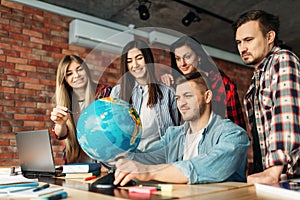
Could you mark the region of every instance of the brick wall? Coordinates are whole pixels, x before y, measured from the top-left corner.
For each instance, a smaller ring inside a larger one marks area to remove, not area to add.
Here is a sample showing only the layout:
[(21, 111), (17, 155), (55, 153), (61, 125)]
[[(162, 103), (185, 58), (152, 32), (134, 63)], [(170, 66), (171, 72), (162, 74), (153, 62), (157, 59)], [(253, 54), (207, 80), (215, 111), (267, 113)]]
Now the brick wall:
[[(53, 106), (52, 99), (55, 88), (55, 78), (56, 68), (59, 61), (65, 54), (76, 54), (84, 58), (90, 53), (90, 49), (85, 48), (68, 44), (68, 34), (69, 24), (72, 19), (48, 12), (17, 4), (2, 0), (0, 7), (0, 97), (0, 166), (18, 165), (18, 157), (14, 132), (18, 131), (44, 129), (51, 126), (52, 124), (49, 118)], [(240, 97), (241, 99), (248, 87), (252, 73), (252, 69), (240, 66), (220, 60), (216, 60), (217, 65), (231, 78), (236, 82), (239, 90)], [(105, 71), (105, 75), (101, 81), (109, 85), (113, 86), (119, 77), (118, 60), (111, 64), (110, 61), (111, 54), (104, 52), (99, 52), (100, 62), (111, 67)], [(53, 147), (56, 164), (62, 164), (62, 142), (53, 140)], [(156, 62), (162, 63), (166, 66), (169, 66), (169, 54), (161, 50), (154, 50)], [(97, 68), (92, 68), (96, 72), (102, 71)], [(95, 80), (97, 80), (97, 74), (95, 74)]]

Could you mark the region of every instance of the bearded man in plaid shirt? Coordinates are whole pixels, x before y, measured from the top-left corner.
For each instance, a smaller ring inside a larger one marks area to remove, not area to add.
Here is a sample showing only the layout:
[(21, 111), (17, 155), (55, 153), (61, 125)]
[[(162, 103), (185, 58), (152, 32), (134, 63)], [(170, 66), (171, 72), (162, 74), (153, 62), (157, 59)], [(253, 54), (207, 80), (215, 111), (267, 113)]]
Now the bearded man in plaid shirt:
[(245, 64), (254, 66), (255, 68), (251, 84), (245, 96), (245, 102), (246, 112), (251, 128), (253, 148), (254, 164), (254, 173), (247, 177), (247, 183), (276, 183), (280, 181), (283, 174), (289, 177), (296, 177), (300, 175), (300, 106), (300, 70), (299, 59), (295, 54), (288, 50), (279, 48), (278, 31), (279, 33), (279, 18), (262, 10), (253, 10), (245, 13), (240, 16), (233, 25), (238, 50)]

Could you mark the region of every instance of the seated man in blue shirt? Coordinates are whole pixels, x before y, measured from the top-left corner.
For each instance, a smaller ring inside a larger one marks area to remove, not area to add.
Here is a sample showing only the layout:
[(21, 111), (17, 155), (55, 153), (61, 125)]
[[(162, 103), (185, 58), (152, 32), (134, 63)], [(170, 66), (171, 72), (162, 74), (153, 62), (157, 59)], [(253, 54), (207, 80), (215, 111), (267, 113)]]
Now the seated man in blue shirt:
[(246, 131), (228, 119), (224, 119), (212, 112), (211, 107), (212, 92), (207, 86), (211, 85), (207, 81), (206, 75), (198, 72), (186, 76), (177, 80), (176, 94), (177, 106), (185, 122), (182, 126), (172, 126), (167, 129), (166, 133), (159, 142), (158, 140), (153, 147), (143, 152), (136, 152), (130, 155), (130, 160), (126, 159), (121, 159), (116, 162), (115, 180), (114, 184), (123, 186), (132, 179), (143, 181), (153, 180), (172, 183), (186, 183), (191, 184), (230, 181), (246, 182), (246, 160), (249, 143), (249, 139)]

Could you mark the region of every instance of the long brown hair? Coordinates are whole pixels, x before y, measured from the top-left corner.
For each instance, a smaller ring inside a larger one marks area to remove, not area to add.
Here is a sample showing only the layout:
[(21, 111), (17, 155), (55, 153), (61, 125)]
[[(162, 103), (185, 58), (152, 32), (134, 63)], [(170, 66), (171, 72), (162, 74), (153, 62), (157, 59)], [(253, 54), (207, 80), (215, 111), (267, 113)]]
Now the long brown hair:
[[(95, 89), (96, 89), (95, 85), (92, 81), (91, 75), (88, 67), (84, 61), (79, 56), (73, 55), (66, 55), (60, 61), (58, 65), (56, 79), (56, 86), (55, 97), (54, 101), (58, 105), (64, 106), (76, 112), (80, 112), (77, 96), (73, 94), (73, 89), (67, 82), (65, 78), (67, 70), (69, 66), (72, 62), (76, 62), (82, 66), (86, 73), (88, 78), (88, 82), (86, 87), (85, 94), (84, 107), (90, 104), (94, 99), (95, 93)], [(78, 142), (76, 134), (76, 125), (79, 115), (71, 115), (71, 117), (67, 120), (66, 124), (68, 131), (68, 136), (65, 141), (66, 147), (66, 153), (67, 163), (78, 162), (85, 154), (81, 148)]]
[(144, 41), (140, 40), (136, 40), (129, 42), (123, 49), (121, 57), (121, 76), (122, 74), (120, 94), (119, 98), (124, 100), (130, 103), (132, 103), (132, 91), (135, 84), (135, 79), (128, 71), (127, 63), (128, 51), (134, 48), (135, 48), (139, 49), (142, 53), (145, 60), (146, 65), (147, 69), (147, 75), (149, 91), (149, 95), (148, 99), (147, 106), (152, 107), (156, 104), (158, 103), (158, 98), (161, 99), (162, 97), (162, 93), (159, 88), (157, 84), (157, 82), (154, 71), (154, 60), (152, 52), (150, 48)]

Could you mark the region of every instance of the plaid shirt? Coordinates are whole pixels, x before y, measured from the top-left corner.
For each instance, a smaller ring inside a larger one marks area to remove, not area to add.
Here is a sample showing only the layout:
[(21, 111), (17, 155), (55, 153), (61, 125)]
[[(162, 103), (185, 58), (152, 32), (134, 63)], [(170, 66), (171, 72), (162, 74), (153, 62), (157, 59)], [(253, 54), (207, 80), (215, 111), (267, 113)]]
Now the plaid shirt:
[(214, 71), (210, 71), (208, 74), (209, 81), (212, 83), (211, 88), (213, 92), (213, 102), (212, 106), (214, 111), (218, 114), (229, 119), (246, 130), (246, 126), (243, 114), (242, 106), (239, 100), (239, 99), (236, 86), (230, 79), (230, 78), (225, 75), (223, 71), (219, 70), (220, 73), (215, 73)]
[[(252, 79), (253, 81), (246, 94), (244, 100), (246, 111), (252, 129), (253, 115), (255, 115), (263, 166), (265, 169), (275, 165), (283, 165), (287, 167), (287, 175), (300, 174), (300, 162), (299, 158), (300, 154), (300, 73), (299, 58), (291, 52), (287, 50), (282, 50), (278, 47), (274, 47), (271, 51), (262, 61), (260, 65), (256, 68)], [(253, 96), (254, 86), (255, 90), (254, 105), (253, 104)]]

